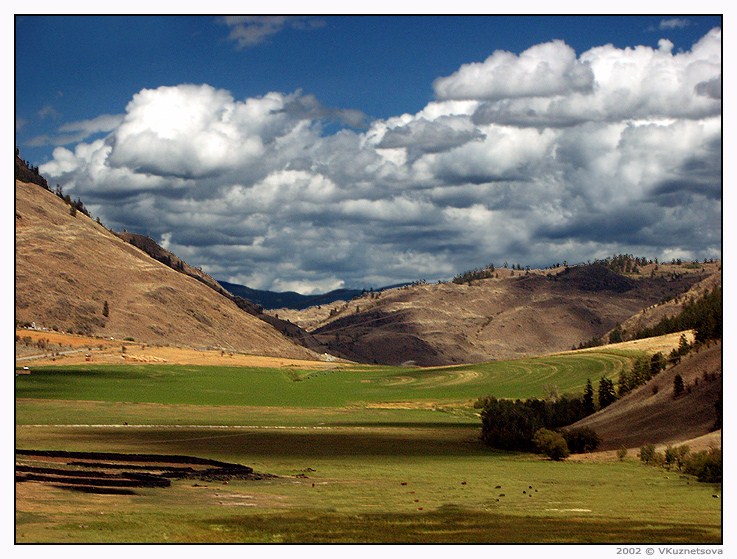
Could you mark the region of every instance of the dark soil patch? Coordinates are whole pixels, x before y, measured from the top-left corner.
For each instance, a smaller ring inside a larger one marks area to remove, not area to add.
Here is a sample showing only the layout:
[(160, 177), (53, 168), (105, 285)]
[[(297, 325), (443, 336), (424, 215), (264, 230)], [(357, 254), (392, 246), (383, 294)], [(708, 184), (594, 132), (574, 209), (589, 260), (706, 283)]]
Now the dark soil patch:
[[(162, 488), (171, 486), (171, 480), (194, 479), (203, 481), (220, 482), (236, 479), (261, 480), (277, 476), (256, 473), (248, 466), (189, 456), (175, 455), (135, 454), (30, 450), (16, 450), (16, 458), (24, 463), (16, 463), (16, 482), (32, 481), (52, 484), (56, 487), (85, 492), (115, 494), (136, 494), (131, 488)], [(53, 468), (33, 464), (50, 458), (63, 467)]]

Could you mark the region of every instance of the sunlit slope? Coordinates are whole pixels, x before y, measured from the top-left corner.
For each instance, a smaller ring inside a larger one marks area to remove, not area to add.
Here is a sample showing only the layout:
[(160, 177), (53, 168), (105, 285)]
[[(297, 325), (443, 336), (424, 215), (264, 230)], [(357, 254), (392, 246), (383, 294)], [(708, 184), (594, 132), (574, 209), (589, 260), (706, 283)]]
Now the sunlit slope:
[(69, 206), (56, 195), (37, 185), (16, 181), (15, 198), (15, 317), (18, 322), (83, 334), (118, 338), (133, 338), (138, 342), (206, 347), (221, 347), (231, 351), (296, 358), (316, 358), (315, 354), (294, 344), (271, 326), (241, 310), (235, 304), (198, 280), (179, 273), (119, 238), (113, 233), (81, 212), (71, 215)]
[(417, 365), (430, 366), (483, 362), (495, 359), (512, 359), (568, 350), (594, 338), (600, 338), (620, 323), (667, 299), (683, 294), (695, 283), (716, 272), (720, 264), (711, 263), (694, 269), (665, 264), (651, 275), (626, 276), (597, 264), (524, 273), (505, 269), (497, 270), (494, 277), (461, 284), (452, 283), (414, 285), (378, 293), (368, 293), (338, 309), (323, 309), (324, 320), (316, 325), (314, 309), (281, 315), (311, 327), (317, 338), (333, 352), (340, 351), (355, 361), (397, 365), (412, 362)]

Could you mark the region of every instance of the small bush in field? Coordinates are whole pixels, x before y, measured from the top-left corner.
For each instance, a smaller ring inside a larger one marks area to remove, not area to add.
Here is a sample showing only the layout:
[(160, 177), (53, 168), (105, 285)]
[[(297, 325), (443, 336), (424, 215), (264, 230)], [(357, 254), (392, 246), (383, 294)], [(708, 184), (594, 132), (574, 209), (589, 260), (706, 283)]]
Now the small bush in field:
[(620, 461), (623, 461), (627, 455), (628, 451), (626, 447), (623, 444), (617, 451), (617, 456)]
[(567, 458), (570, 454), (567, 444), (563, 436), (559, 433), (543, 428), (536, 431), (533, 438), (533, 442), (540, 453), (546, 454), (550, 458), (557, 461)]
[(713, 447), (708, 450), (694, 453), (689, 456), (684, 465), (684, 472), (688, 474), (696, 476), (700, 482), (715, 483), (722, 483), (722, 455), (721, 448), (717, 447)]
[(658, 453), (655, 449), (655, 445), (651, 444), (647, 444), (640, 448), (640, 459), (643, 463), (651, 465), (657, 465), (664, 461), (662, 454)]

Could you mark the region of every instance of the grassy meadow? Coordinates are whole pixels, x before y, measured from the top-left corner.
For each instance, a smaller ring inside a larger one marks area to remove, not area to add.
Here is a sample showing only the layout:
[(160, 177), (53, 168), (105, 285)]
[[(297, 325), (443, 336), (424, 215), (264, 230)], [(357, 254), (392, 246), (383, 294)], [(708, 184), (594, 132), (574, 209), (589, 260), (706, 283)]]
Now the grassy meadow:
[(594, 382), (604, 375), (614, 378), (636, 354), (624, 352), (589, 352), (514, 361), (429, 369), (385, 367), (339, 366), (332, 370), (311, 370), (159, 365), (92, 365), (34, 368), (31, 375), (16, 376), (16, 448), (183, 454), (241, 463), (277, 478), (223, 482), (175, 481), (169, 489), (136, 489), (136, 495), (81, 494), (30, 481), (16, 485), (16, 542), (233, 542), (594, 543), (719, 543), (721, 539), (721, 499), (712, 498), (715, 488), (667, 471), (641, 465), (633, 453), (625, 460), (552, 462), (538, 456), (493, 451), (479, 442), (480, 420), (471, 403), (484, 394), (515, 398), (539, 397), (553, 384), (562, 392), (581, 393), (588, 377)]

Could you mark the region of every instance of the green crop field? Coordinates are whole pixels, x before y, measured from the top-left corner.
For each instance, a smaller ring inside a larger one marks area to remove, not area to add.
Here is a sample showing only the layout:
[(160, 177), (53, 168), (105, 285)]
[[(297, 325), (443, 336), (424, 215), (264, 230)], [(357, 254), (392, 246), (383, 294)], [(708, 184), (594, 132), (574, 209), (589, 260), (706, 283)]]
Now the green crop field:
[(59, 399), (170, 404), (299, 407), (337, 407), (365, 403), (411, 401), (461, 402), (487, 394), (508, 398), (542, 397), (545, 385), (555, 384), (561, 392), (581, 393), (587, 379), (597, 380), (600, 376), (615, 377), (632, 358), (625, 354), (589, 353), (454, 367), (429, 368), (369, 367), (348, 367), (331, 370), (307, 371), (284, 369), (162, 365), (108, 365), (35, 368), (34, 374), (16, 378), (16, 398)]
[(25, 449), (182, 454), (240, 463), (278, 477), (224, 482), (174, 481), (171, 487), (137, 489), (135, 495), (82, 494), (34, 482), (18, 483), (16, 498), (16, 542), (347, 542), (552, 543), (609, 542), (719, 543), (721, 539), (721, 499), (712, 498), (715, 488), (669, 471), (641, 465), (634, 455), (621, 462), (551, 462), (538, 456), (493, 451), (479, 441), (480, 421), (471, 403), (484, 394), (515, 398), (538, 397), (552, 384), (562, 392), (580, 393), (587, 378), (613, 377), (629, 363), (634, 354), (586, 353), (478, 365), (430, 369), (375, 367), (346, 367), (328, 371), (151, 365), (54, 367), (34, 368), (32, 375), (16, 376), (16, 448)]

